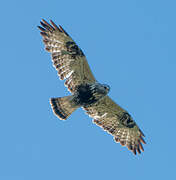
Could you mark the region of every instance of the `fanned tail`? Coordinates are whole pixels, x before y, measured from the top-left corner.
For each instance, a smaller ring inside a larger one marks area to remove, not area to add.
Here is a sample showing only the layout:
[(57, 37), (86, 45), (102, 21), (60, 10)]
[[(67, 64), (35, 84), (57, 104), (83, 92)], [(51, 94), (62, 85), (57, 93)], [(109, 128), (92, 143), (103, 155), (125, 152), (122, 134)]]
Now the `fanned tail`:
[(66, 97), (52, 98), (50, 99), (50, 103), (52, 107), (54, 113), (58, 118), (62, 120), (66, 120), (72, 113), (73, 112), (79, 107), (75, 105), (74, 104), (72, 101), (72, 96), (64, 96)]

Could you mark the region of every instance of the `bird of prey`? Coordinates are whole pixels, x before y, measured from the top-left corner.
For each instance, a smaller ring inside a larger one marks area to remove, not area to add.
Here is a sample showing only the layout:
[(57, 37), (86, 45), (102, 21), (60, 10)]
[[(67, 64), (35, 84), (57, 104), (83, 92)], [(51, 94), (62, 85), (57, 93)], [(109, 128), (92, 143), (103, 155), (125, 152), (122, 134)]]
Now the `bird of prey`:
[(42, 25), (37, 27), (41, 30), (40, 34), (42, 35), (46, 50), (51, 53), (52, 59), (53, 64), (56, 69), (61, 80), (65, 80), (65, 85), (72, 94), (69, 96), (53, 98), (50, 99), (50, 103), (54, 113), (58, 118), (62, 120), (66, 120), (77, 108), (82, 107), (86, 112), (89, 116), (93, 118), (93, 122), (102, 128), (109, 133), (114, 137), (115, 142), (120, 142), (121, 146), (126, 146), (130, 150), (136, 155), (136, 153), (141, 153), (141, 150), (144, 151), (142, 144), (145, 144), (143, 132), (139, 128), (129, 113), (118, 105), (107, 95), (110, 89), (109, 85), (100, 84), (95, 78), (91, 71), (85, 56), (83, 52), (64, 29), (59, 25), (58, 27), (51, 19), (49, 24), (45, 19), (40, 22)]

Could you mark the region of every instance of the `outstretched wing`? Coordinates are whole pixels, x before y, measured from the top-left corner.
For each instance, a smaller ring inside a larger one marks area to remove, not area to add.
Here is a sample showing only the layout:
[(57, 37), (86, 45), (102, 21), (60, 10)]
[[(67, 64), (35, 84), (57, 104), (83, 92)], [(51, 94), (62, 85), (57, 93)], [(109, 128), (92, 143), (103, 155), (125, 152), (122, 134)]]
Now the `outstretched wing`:
[(62, 80), (66, 79), (65, 84), (69, 91), (74, 92), (76, 86), (81, 84), (84, 83), (93, 83), (96, 81), (90, 69), (85, 56), (82, 51), (76, 44), (64, 29), (60, 26), (58, 27), (54, 22), (50, 20), (51, 26), (47, 21), (43, 20), (40, 22), (43, 27), (39, 26), (38, 27), (41, 31), (41, 36), (42, 34), (44, 45), (45, 43), (46, 50), (50, 52), (52, 56), (53, 65), (54, 65), (58, 72), (58, 74), (61, 80)]
[(144, 138), (143, 140), (144, 135), (137, 125), (128, 113), (128, 112), (123, 109), (113, 101), (112, 100), (109, 96), (105, 97), (94, 104), (83, 108), (88, 112), (86, 113), (94, 119), (94, 121), (93, 122), (102, 128), (109, 133), (114, 136), (114, 140), (118, 143), (119, 141), (122, 146), (127, 146), (129, 150), (131, 150), (136, 156), (136, 151), (141, 154), (141, 150), (144, 151), (143, 147), (141, 143), (141, 142), (145, 144)]

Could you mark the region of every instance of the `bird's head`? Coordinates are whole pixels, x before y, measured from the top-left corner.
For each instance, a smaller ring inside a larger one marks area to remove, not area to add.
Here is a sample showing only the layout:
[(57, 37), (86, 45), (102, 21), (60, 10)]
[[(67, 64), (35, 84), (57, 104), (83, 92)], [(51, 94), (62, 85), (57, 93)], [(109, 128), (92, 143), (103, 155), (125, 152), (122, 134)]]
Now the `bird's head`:
[(105, 84), (98, 84), (99, 93), (106, 95), (107, 95), (110, 90), (110, 86)]
[(91, 89), (93, 93), (93, 94), (97, 93), (101, 96), (103, 97), (103, 96), (107, 95), (110, 89), (110, 86), (105, 84), (101, 84), (97, 82), (97, 83), (91, 85)]
[(106, 93), (107, 94), (110, 90), (110, 86), (106, 84), (102, 84), (102, 86), (104, 89)]

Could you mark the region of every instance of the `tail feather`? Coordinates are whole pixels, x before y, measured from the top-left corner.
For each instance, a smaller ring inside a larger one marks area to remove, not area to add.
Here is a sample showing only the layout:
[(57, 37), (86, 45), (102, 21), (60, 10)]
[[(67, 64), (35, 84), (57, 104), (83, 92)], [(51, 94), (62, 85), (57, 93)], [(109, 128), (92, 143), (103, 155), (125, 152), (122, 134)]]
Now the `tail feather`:
[(71, 114), (71, 113), (75, 111), (78, 107), (73, 104), (72, 100), (72, 96), (66, 96), (64, 97), (56, 98), (52, 98), (50, 99), (50, 103), (52, 107), (54, 113), (58, 118), (62, 120), (66, 120)]

